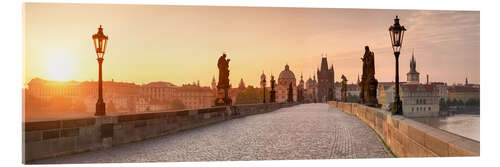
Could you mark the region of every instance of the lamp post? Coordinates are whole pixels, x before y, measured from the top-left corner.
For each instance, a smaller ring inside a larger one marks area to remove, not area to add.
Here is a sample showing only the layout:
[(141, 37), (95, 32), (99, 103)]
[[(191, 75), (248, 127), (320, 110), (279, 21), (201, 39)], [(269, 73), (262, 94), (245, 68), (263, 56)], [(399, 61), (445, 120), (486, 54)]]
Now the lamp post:
[(406, 31), (405, 27), (400, 25), (398, 15), (394, 20), (394, 25), (392, 25), (389, 29), (392, 47), (393, 49), (396, 61), (395, 90), (395, 94), (393, 110), (392, 112), (397, 115), (402, 115), (402, 103), (400, 98), (399, 89), (399, 57), (402, 44), (403, 40), (404, 32)]
[(105, 104), (103, 99), (102, 86), (102, 64), (104, 59), (103, 59), (106, 49), (108, 38), (105, 34), (104, 36), (102, 25), (101, 24), (96, 34), (92, 35), (92, 37), (94, 44), (96, 52), (98, 64), (99, 64), (99, 73), (98, 90), (98, 94), (99, 94), (97, 103), (96, 104), (96, 111), (95, 116), (104, 116), (105, 114)]

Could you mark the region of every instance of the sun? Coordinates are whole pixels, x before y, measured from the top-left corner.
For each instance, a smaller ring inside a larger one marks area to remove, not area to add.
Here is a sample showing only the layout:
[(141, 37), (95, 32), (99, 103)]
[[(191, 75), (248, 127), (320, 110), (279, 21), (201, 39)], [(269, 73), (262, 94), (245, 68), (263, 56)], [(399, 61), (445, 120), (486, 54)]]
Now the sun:
[(74, 58), (73, 58), (68, 55), (60, 54), (56, 54), (47, 59), (46, 67), (49, 79), (51, 80), (64, 81), (68, 81), (74, 79), (75, 66), (76, 64)]

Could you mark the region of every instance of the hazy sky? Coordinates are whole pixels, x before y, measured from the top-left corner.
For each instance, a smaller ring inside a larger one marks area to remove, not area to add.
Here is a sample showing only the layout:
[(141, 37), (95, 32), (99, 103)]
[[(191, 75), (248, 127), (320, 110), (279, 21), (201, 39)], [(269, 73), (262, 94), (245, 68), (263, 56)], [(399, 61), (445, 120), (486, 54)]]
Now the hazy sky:
[(218, 72), (216, 64), (219, 56), (226, 51), (230, 60), (230, 82), (236, 86), (242, 77), (247, 84), (258, 85), (262, 71), (268, 75), (272, 72), (277, 78), (287, 62), (298, 80), (302, 72), (304, 79), (313, 76), (321, 60), (321, 53), (327, 53), (329, 66), (333, 64), (337, 81), (343, 73), (350, 82), (355, 80), (362, 70), (361, 58), (364, 52), (364, 46), (368, 45), (375, 54), (376, 77), (380, 82), (393, 81), (395, 73), (394, 64), (395, 60), (390, 43), (388, 28), (392, 25), (395, 15), (399, 15), (401, 24), (407, 28), (400, 58), (400, 80), (405, 81), (409, 66), (412, 50), (414, 50), (421, 81), (425, 83), (425, 75), (429, 74), (431, 81), (442, 81), (450, 83), (463, 83), (467, 75), (471, 83), (479, 83), (480, 63), (480, 12), (464, 11), (379, 10), (355, 9), (230, 7), (140, 5), (64, 4), (42, 4), (26, 3), (25, 8), (25, 82), (37, 77), (53, 80), (97, 80), (98, 68), (91, 35), (97, 32), (99, 25), (103, 26), (105, 34), (109, 36), (108, 50), (104, 57), (103, 72), (103, 80), (110, 80), (143, 83), (154, 81), (167, 81), (179, 85), (199, 80), (201, 85), (208, 85)]

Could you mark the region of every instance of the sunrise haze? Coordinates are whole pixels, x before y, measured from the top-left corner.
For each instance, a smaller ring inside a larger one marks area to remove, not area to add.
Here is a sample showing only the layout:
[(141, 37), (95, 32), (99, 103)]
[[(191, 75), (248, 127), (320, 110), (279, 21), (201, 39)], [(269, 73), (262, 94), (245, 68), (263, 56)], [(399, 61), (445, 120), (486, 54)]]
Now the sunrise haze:
[(336, 82), (343, 73), (351, 83), (362, 73), (362, 63), (360, 59), (364, 53), (364, 46), (368, 45), (375, 54), (376, 77), (380, 82), (394, 81), (394, 57), (390, 43), (388, 28), (393, 24), (395, 15), (399, 15), (401, 24), (407, 28), (400, 60), (400, 79), (405, 82), (413, 50), (422, 82), (428, 73), (430, 80), (452, 83), (463, 83), (467, 76), (470, 83), (479, 83), (480, 13), (475, 11), (370, 10), (364, 9), (232, 7), (141, 5), (63, 4), (48, 4), (26, 3), (24, 10), (25, 19), (24, 52), (25, 83), (36, 77), (52, 80), (68, 80), (85, 81), (98, 79), (98, 70), (94, 47), (90, 36), (97, 32), (99, 25), (103, 26), (105, 34), (109, 36), (108, 49), (104, 57), (103, 70), (103, 79), (139, 83), (146, 83), (154, 81), (167, 81), (179, 85), (199, 80), (201, 85), (209, 85), (213, 77), (218, 75), (217, 59), (225, 51), (230, 61), (230, 81), (234, 88), (242, 78), (247, 84), (258, 85), (263, 70), (268, 76), (271, 72), (277, 77), (287, 63), (298, 78), (302, 72), (305, 79), (312, 77), (320, 65), (322, 52), (328, 54), (328, 63), (334, 65)]

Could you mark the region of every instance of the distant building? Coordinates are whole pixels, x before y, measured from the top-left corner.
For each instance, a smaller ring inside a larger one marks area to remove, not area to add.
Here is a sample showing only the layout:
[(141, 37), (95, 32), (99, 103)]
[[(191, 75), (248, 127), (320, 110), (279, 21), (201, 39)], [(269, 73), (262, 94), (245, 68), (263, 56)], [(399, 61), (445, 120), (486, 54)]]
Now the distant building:
[(390, 108), (389, 109), (390, 104), (394, 102), (394, 86), (395, 86), (394, 82), (381, 82), (378, 84), (377, 93), (377, 99), (383, 110), (389, 110)]
[(337, 99), (341, 99), (341, 90), (342, 84), (339, 82), (335, 82), (334, 84), (335, 92), (334, 97)]
[(314, 78), (313, 80), (310, 76), (309, 78), (306, 82), (304, 94), (305, 102), (317, 102), (317, 90), (318, 92), (316, 77), (314, 74)]
[(167, 110), (171, 108), (170, 102), (172, 102), (177, 86), (169, 82), (164, 82), (160, 81), (158, 82), (152, 82), (141, 86), (140, 90), (141, 90), (138, 98), (136, 102), (136, 108), (135, 112), (150, 112)]
[(297, 100), (296, 91), (297, 91), (296, 80), (294, 73), (291, 71), (288, 64), (286, 64), (285, 67), (285, 69), (280, 73), (278, 78), (278, 82), (276, 86), (276, 102), (278, 103), (282, 103), (287, 101), (288, 95), (288, 90), (290, 82), (292, 84), (293, 92), (293, 100), (295, 101)]
[(438, 90), (439, 98), (439, 99), (443, 99), (446, 100), (448, 95), (447, 86), (447, 84), (443, 82), (430, 82), (430, 84), (436, 86)]
[(346, 87), (347, 90), (346, 91), (347, 96), (359, 96), (360, 90), (359, 86), (356, 84), (347, 84)]
[[(95, 112), (95, 106), (98, 96), (98, 81), (86, 81), (82, 82), (72, 81), (63, 82), (57, 81), (50, 81), (38, 78), (34, 78), (28, 83), (27, 94), (38, 99), (41, 104), (48, 104), (53, 97), (63, 97), (70, 98), (74, 103), (83, 102), (86, 107), (86, 112)], [(103, 81), (103, 97), (107, 107), (112, 103), (116, 110), (116, 112), (129, 112), (134, 110), (133, 104), (138, 98), (140, 90), (140, 86), (133, 83), (121, 82), (116, 82), (112, 81)]]
[(436, 85), (426, 84), (402, 84), (400, 91), (401, 98), (403, 105), (403, 115), (409, 117), (422, 117), (435, 116), (439, 116), (439, 104), (440, 100), (439, 91), (438, 87)]
[(474, 99), (472, 98), (479, 99), (480, 97), (480, 88), (472, 86), (461, 86), (455, 85), (457, 86), (452, 86), (448, 87), (447, 91), (448, 93), (448, 100), (452, 101), (455, 100), (460, 101), (460, 100), (465, 103), (466, 102), (470, 99)]
[(318, 93), (317, 91), (318, 100), (322, 102), (326, 102), (328, 99), (328, 95), (329, 91), (333, 91), (333, 95), (335, 95), (334, 82), (334, 73), (333, 64), (329, 69), (328, 66), (327, 57), (322, 55), (321, 68), (317, 69), (318, 83)]
[(208, 87), (203, 87), (198, 84), (184, 84), (180, 87), (177, 87), (175, 91), (173, 99), (178, 99), (187, 107), (185, 108), (189, 109), (208, 108), (213, 106), (216, 97), (213, 93), (213, 89), (207, 86)]
[(410, 63), (410, 72), (407, 73), (408, 81), (406, 84), (400, 84), (400, 97), (403, 104), (403, 115), (410, 117), (418, 117), (439, 116), (439, 104), (441, 96), (440, 91), (442, 88), (442, 84), (434, 83), (436, 84), (428, 84), (428, 80), (426, 84), (419, 84), (419, 74), (416, 70), (416, 62), (413, 54)]

